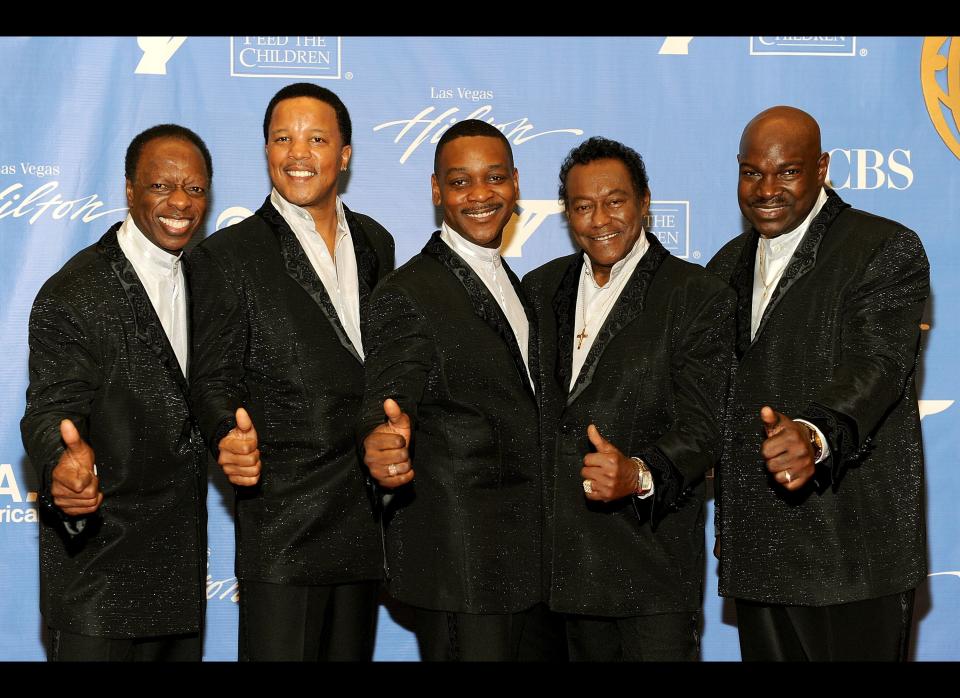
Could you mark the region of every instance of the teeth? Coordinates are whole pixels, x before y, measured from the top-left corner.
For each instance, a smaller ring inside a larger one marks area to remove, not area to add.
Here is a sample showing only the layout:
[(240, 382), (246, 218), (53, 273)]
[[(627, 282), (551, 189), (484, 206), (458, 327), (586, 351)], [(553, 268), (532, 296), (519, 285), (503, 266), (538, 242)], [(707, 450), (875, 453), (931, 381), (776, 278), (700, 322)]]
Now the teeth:
[(293, 177), (304, 178), (312, 177), (315, 173), (308, 171), (296, 170), (287, 171), (288, 175)]
[(160, 216), (159, 219), (161, 223), (169, 227), (182, 230), (187, 228), (190, 222), (190, 219), (177, 219)]
[(593, 237), (594, 241), (598, 241), (600, 242), (605, 241), (611, 239), (619, 234), (619, 232), (615, 232), (603, 236), (597, 237)]
[(478, 212), (464, 212), (466, 216), (476, 219), (484, 219), (489, 217), (496, 213), (500, 209), (496, 208)]

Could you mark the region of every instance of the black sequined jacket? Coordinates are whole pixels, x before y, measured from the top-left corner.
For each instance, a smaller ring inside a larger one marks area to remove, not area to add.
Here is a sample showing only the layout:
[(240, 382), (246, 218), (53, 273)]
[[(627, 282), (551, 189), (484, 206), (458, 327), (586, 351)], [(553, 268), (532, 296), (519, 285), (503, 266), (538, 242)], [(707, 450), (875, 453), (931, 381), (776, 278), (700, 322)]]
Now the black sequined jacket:
[[(26, 411), (21, 424), (24, 446), (41, 482), (40, 570), (41, 608), (46, 623), (54, 628), (91, 636), (126, 638), (195, 632), (203, 626), (206, 549), (206, 454), (198, 431), (189, 414), (187, 383), (149, 297), (116, 240), (117, 223), (97, 243), (79, 252), (42, 286), (35, 301), (29, 322), (30, 372)], [(67, 535), (62, 516), (50, 499), (51, 474), (63, 450), (58, 423), (69, 417), (94, 451), (103, 501), (97, 513), (87, 516), (80, 535)]]
[[(503, 312), (479, 277), (435, 233), (421, 252), (382, 283), (371, 300), (369, 329), (364, 341), (367, 352), (367, 384), (358, 432), (361, 439), (384, 420), (382, 402), (391, 396), (413, 420), (412, 457), (415, 479), (397, 490), (389, 506), (386, 538), (390, 595), (406, 603), (433, 610), (487, 614), (518, 612), (540, 602), (540, 475), (537, 403), (517, 341)], [(524, 297), (517, 277), (503, 264), (522, 302)]]
[[(757, 233), (751, 229), (724, 246), (707, 266), (730, 282), (738, 296), (737, 372), (732, 381), (724, 457), (719, 469), (717, 529), (721, 537), (720, 595), (768, 603), (820, 606), (880, 597), (915, 587), (926, 575), (922, 443), (915, 382), (922, 310), (929, 294), (929, 265), (918, 236), (898, 223), (850, 208), (830, 189), (828, 199), (803, 238), (772, 295), (753, 342), (749, 337)], [(759, 452), (763, 438), (758, 413), (765, 403), (790, 417), (808, 419), (824, 432), (832, 453), (806, 488), (791, 494), (771, 482)]]
[[(544, 548), (549, 574), (549, 605), (556, 611), (614, 617), (699, 610), (704, 566), (704, 475), (719, 456), (723, 408), (733, 347), (734, 296), (723, 281), (698, 266), (675, 258), (648, 232), (649, 246), (601, 327), (577, 379), (570, 390), (574, 334), (578, 328), (575, 313), (583, 256), (579, 253), (554, 260), (524, 276), (524, 285), (539, 321), (541, 379), (543, 400), (546, 523)], [(611, 503), (591, 502), (584, 497), (580, 473), (584, 456), (594, 450), (586, 434), (590, 423), (626, 455), (641, 457), (652, 470), (656, 492), (643, 501), (631, 496)]]
[[(240, 405), (248, 411), (258, 434), (262, 468), (260, 483), (253, 487), (236, 487), (237, 575), (239, 579), (301, 585), (342, 583), (382, 577), (382, 556), (378, 529), (355, 446), (354, 429), (363, 390), (363, 363), (341, 324), (327, 292), (293, 232), (267, 198), (256, 214), (207, 238), (191, 252), (190, 277), (194, 294), (193, 321), (192, 404), (208, 447), (216, 455), (220, 439), (234, 426), (234, 413)], [(368, 297), (380, 278), (393, 268), (394, 240), (375, 220), (344, 208), (357, 260), (361, 323), (365, 320)]]

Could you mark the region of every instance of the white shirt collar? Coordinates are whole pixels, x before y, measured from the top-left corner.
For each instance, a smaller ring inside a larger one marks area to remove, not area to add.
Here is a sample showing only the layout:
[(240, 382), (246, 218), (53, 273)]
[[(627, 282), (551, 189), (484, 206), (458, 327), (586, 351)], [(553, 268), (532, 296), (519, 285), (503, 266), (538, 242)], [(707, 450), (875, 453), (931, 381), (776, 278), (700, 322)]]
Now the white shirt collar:
[[(298, 220), (315, 231), (315, 222), (309, 211), (302, 207), (288, 201), (273, 187), (271, 191), (270, 201), (284, 219), (289, 220)], [(335, 245), (345, 236), (350, 236), (350, 231), (346, 219), (341, 198), (337, 196), (335, 202), (337, 221), (337, 229)]]
[(126, 243), (127, 250), (137, 257), (137, 261), (145, 264), (152, 268), (156, 268), (158, 272), (168, 275), (175, 273), (178, 269), (182, 250), (176, 254), (172, 254), (160, 248), (148, 239), (144, 233), (140, 230), (129, 213), (117, 233), (118, 238), (123, 238)]
[(822, 186), (817, 200), (809, 213), (802, 223), (794, 230), (770, 239), (760, 237), (761, 244), (764, 244), (771, 257), (775, 258), (785, 255), (792, 255), (796, 245), (809, 228), (814, 218), (818, 215), (828, 198), (825, 190)]
[(468, 240), (458, 233), (444, 221), (441, 226), (441, 239), (452, 249), (461, 256), (468, 257), (497, 266), (502, 263), (499, 248), (494, 249), (483, 247)]
[(585, 272), (595, 288), (599, 289), (613, 286), (618, 276), (627, 268), (632, 268), (632, 263), (642, 257), (649, 247), (649, 243), (646, 237), (646, 231), (642, 225), (640, 234), (631, 249), (624, 258), (614, 264), (611, 269), (608, 281), (606, 285), (602, 287), (597, 283), (594, 277), (590, 258), (584, 251), (583, 255)]

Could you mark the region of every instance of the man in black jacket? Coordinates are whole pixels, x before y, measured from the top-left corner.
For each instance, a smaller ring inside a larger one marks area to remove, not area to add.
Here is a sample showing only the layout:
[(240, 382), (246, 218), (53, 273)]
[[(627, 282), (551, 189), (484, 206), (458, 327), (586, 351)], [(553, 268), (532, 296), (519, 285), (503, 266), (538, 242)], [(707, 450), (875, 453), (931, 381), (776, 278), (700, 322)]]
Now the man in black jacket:
[(21, 426), (25, 449), (40, 477), (42, 510), (40, 536), (41, 608), (48, 631), (50, 660), (200, 660), (205, 601), (206, 523), (206, 454), (188, 405), (187, 368), (188, 342), (187, 294), (180, 253), (204, 219), (212, 170), (210, 155), (201, 138), (184, 127), (168, 124), (153, 127), (135, 137), (127, 150), (125, 173), (129, 214), (95, 244), (78, 253), (43, 285), (34, 303), (29, 325), (30, 373), (26, 410)]
[(419, 254), (385, 280), (372, 299), (368, 334), (367, 384), (359, 430), (367, 466), (381, 487), (393, 491), (386, 531), (389, 591), (394, 597), (413, 606), (421, 657), (426, 660), (507, 660), (542, 657), (537, 640), (526, 642), (540, 619), (534, 607), (541, 601), (540, 558), (540, 466), (538, 454), (538, 408), (532, 378), (538, 370), (529, 363), (530, 326), (519, 281), (499, 255), (503, 229), (512, 215), (520, 189), (509, 143), (499, 130), (479, 120), (467, 120), (450, 127), (437, 144), (432, 182), (433, 203), (443, 210), (443, 224)]
[(698, 628), (704, 560), (704, 475), (720, 454), (722, 411), (732, 350), (734, 298), (724, 283), (698, 266), (672, 257), (655, 236), (643, 229), (651, 198), (645, 166), (638, 152), (616, 141), (594, 136), (572, 150), (560, 169), (560, 193), (574, 239), (582, 251), (553, 261), (526, 275), (523, 282), (538, 319), (544, 453), (545, 555), (548, 564), (550, 609), (564, 614), (571, 661), (695, 660), (699, 654)]
[(821, 150), (819, 126), (811, 116), (793, 107), (774, 107), (758, 114), (744, 129), (740, 144), (738, 197), (741, 210), (752, 228), (724, 246), (707, 266), (729, 282), (738, 295), (737, 369), (731, 387), (724, 455), (720, 466), (717, 529), (720, 552), (720, 594), (736, 599), (742, 657), (747, 660), (894, 660), (907, 658), (914, 589), (926, 575), (922, 445), (915, 382), (922, 310), (929, 293), (929, 266), (918, 236), (900, 224), (850, 208), (834, 191), (823, 188), (830, 156)]
[(353, 437), (363, 386), (363, 346), (360, 334), (369, 296), (379, 279), (393, 268), (394, 241), (375, 220), (347, 209), (338, 196), (338, 177), (347, 167), (352, 152), (350, 115), (333, 92), (307, 82), (281, 88), (266, 108), (263, 127), (268, 168), (274, 189), (255, 215), (204, 240), (191, 255), (191, 282), (194, 288), (192, 401), (204, 438), (237, 489), (237, 575), (240, 585), (240, 658), (246, 660), (370, 660), (374, 646), (378, 581), (382, 575), (381, 542)]

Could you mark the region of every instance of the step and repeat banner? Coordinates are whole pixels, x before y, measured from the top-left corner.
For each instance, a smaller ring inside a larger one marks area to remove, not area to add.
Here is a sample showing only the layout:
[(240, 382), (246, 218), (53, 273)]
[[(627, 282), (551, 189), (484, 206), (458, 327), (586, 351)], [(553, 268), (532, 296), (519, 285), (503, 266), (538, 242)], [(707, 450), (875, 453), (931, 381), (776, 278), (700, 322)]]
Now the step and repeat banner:
[[(78, 250), (92, 243), (125, 214), (123, 158), (132, 136), (155, 123), (177, 122), (198, 132), (211, 149), (215, 170), (205, 235), (252, 214), (270, 191), (261, 126), (265, 107), (276, 90), (292, 81), (316, 81), (339, 94), (354, 120), (353, 155), (341, 195), (349, 206), (380, 221), (396, 237), (398, 265), (419, 251), (439, 222), (429, 192), (435, 143), (447, 127), (466, 118), (484, 119), (503, 131), (512, 144), (522, 193), (504, 252), (519, 275), (574, 249), (557, 198), (557, 172), (565, 153), (591, 135), (623, 140), (644, 155), (653, 198), (647, 225), (674, 255), (702, 265), (744, 226), (736, 201), (738, 142), (742, 128), (756, 112), (781, 103), (809, 111), (821, 124), (824, 149), (831, 153), (830, 182), (852, 206), (900, 221), (920, 234), (931, 262), (933, 294), (925, 316), (920, 401), (926, 456), (930, 575), (919, 591), (914, 655), (917, 660), (960, 660), (960, 526), (958, 448), (960, 319), (955, 311), (960, 297), (960, 38), (819, 36), (549, 38), (284, 36), (182, 37), (0, 38), (0, 243), (0, 338), (0, 660), (43, 660), (38, 597), (36, 479), (23, 451), (19, 429), (27, 383), (27, 320), (40, 285)], [(237, 585), (233, 570), (232, 493), (221, 474), (211, 471), (205, 659), (236, 659)], [(704, 593), (703, 660), (739, 660), (732, 605), (717, 597), (716, 562), (708, 555)], [(376, 660), (417, 660), (418, 652), (403, 609), (388, 601), (381, 607)]]

